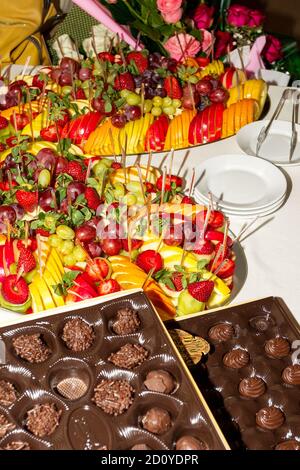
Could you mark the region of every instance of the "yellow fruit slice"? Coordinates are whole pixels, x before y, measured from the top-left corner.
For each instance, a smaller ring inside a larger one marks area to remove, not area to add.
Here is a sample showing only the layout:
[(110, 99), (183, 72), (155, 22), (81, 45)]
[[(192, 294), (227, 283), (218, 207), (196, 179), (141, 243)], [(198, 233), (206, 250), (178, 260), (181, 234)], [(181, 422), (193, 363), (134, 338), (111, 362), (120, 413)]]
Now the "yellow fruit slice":
[(40, 312), (44, 310), (44, 305), (38, 289), (35, 285), (31, 283), (29, 286), (32, 302), (32, 308), (34, 313)]
[(60, 283), (62, 278), (61, 272), (60, 271), (53, 257), (50, 255), (46, 263), (46, 267), (53, 277), (56, 283)]
[(62, 261), (56, 249), (52, 247), (50, 255), (52, 257), (56, 264), (61, 274), (63, 275), (65, 271), (64, 272), (64, 267), (62, 263)]
[[(40, 132), (43, 128), (47, 126), (47, 122), (48, 110), (46, 110), (38, 115), (35, 119), (32, 120), (32, 126), (34, 137), (37, 138), (40, 136)], [(30, 135), (31, 137), (31, 128), (30, 124), (27, 124), (23, 129), (21, 134), (24, 135)]]
[(222, 132), (222, 138), (226, 138), (228, 135), (228, 109), (226, 109), (223, 114)]
[(236, 104), (233, 104), (229, 107), (228, 111), (228, 115), (227, 132), (227, 137), (232, 136), (235, 134), (235, 118)]
[(34, 277), (33, 279), (33, 283), (38, 290), (44, 305), (44, 309), (49, 310), (47, 309), (55, 308), (56, 306), (53, 299), (48, 287), (43, 277), (42, 278), (38, 272)]
[(234, 125), (235, 133), (236, 133), (240, 130), (241, 126), (241, 115), (242, 107), (242, 103), (241, 101), (237, 103), (236, 102), (236, 106), (234, 120)]
[(63, 297), (56, 294), (55, 291), (55, 287), (53, 287), (57, 284), (54, 279), (52, 275), (47, 268), (44, 271), (43, 276), (51, 294), (53, 301), (54, 299), (55, 304), (57, 307), (61, 307), (65, 305), (65, 303)]

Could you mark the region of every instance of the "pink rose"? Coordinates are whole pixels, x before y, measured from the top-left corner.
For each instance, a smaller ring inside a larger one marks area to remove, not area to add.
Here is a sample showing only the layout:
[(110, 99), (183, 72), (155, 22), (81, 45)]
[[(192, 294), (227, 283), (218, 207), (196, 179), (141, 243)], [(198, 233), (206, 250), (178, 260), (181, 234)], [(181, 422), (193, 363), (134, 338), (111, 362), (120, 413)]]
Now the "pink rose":
[(198, 29), (207, 29), (211, 27), (213, 23), (214, 19), (213, 18), (214, 11), (214, 7), (209, 7), (208, 5), (204, 4), (200, 4), (196, 9), (193, 18)]
[(228, 32), (223, 32), (219, 30), (215, 34), (215, 47), (214, 45), (215, 51), (215, 58), (218, 59), (221, 57), (226, 55), (232, 48), (232, 42), (233, 42), (231, 34)]
[(283, 54), (282, 45), (281, 41), (277, 38), (271, 35), (268, 35), (266, 41), (266, 45), (263, 50), (262, 54), (269, 63), (272, 63), (277, 61), (283, 58)]
[(250, 11), (247, 7), (240, 5), (235, 4), (237, 5), (232, 5), (228, 10), (227, 19), (227, 23), (232, 26), (236, 27), (240, 27), (247, 26), (249, 22), (250, 18)]
[(157, 7), (160, 12), (165, 15), (166, 14), (171, 13), (175, 11), (178, 11), (181, 6), (182, 2), (182, 0), (157, 0)]
[(198, 54), (201, 49), (201, 45), (199, 41), (192, 36), (185, 33), (181, 33), (176, 36), (173, 36), (168, 39), (164, 45), (165, 48), (169, 53), (172, 58), (178, 61), (183, 60), (188, 57), (194, 57)]
[(202, 44), (201, 42), (202, 50), (203, 52), (208, 53), (212, 50), (211, 49), (213, 41), (212, 34), (208, 31), (204, 29), (201, 29), (202, 37)]
[(265, 15), (259, 10), (251, 10), (250, 13), (250, 17), (249, 21), (248, 26), (252, 28), (256, 28), (262, 26), (263, 23), (265, 19)]
[(162, 16), (165, 22), (169, 24), (174, 24), (178, 22), (181, 18), (183, 13), (183, 9), (182, 8), (178, 8), (180, 9), (171, 12), (163, 13), (162, 12)]

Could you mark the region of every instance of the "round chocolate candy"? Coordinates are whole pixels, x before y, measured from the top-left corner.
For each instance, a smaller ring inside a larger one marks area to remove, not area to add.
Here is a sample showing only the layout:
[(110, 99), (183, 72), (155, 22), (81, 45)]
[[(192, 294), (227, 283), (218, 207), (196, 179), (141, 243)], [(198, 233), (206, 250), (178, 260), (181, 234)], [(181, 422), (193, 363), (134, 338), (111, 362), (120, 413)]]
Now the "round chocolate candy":
[(226, 367), (234, 369), (239, 369), (245, 367), (249, 363), (250, 357), (247, 351), (239, 348), (229, 351), (223, 358), (223, 362)]
[(266, 385), (265, 383), (261, 378), (257, 377), (247, 377), (249, 378), (245, 378), (240, 382), (239, 387), (239, 392), (241, 396), (248, 398), (257, 398), (264, 394), (266, 389)]
[(227, 323), (220, 323), (209, 329), (208, 335), (210, 339), (211, 340), (215, 342), (225, 342), (233, 338), (235, 331), (232, 325)]
[(189, 435), (185, 435), (183, 436), (177, 440), (176, 445), (176, 450), (182, 451), (195, 450), (209, 450), (209, 448), (207, 444), (203, 441), (198, 439), (193, 436)]
[(260, 427), (264, 429), (270, 430), (274, 430), (282, 426), (285, 420), (285, 418), (284, 414), (280, 409), (280, 408), (273, 406), (269, 406), (271, 407), (262, 408), (256, 415), (256, 424)]
[(175, 383), (174, 379), (170, 373), (166, 371), (162, 370), (153, 370), (148, 373), (144, 382), (145, 387), (149, 390), (152, 391), (166, 394), (170, 394), (175, 388)]
[(150, 432), (155, 434), (160, 435), (166, 432), (171, 426), (171, 417), (168, 411), (164, 409), (158, 407), (150, 408), (142, 418), (142, 425), (144, 429)]
[(141, 444), (135, 444), (130, 450), (138, 451), (147, 450), (152, 450), (148, 445), (144, 443), (139, 443)]
[(300, 450), (300, 442), (296, 440), (292, 439), (291, 440), (287, 440), (282, 442), (277, 445), (276, 444), (275, 450), (286, 451), (295, 451)]
[(289, 385), (300, 385), (300, 364), (295, 364), (287, 367), (283, 370), (282, 374), (282, 378), (285, 383)]
[(290, 351), (290, 345), (287, 339), (286, 339), (282, 337), (277, 337), (267, 341), (265, 345), (265, 351), (268, 357), (272, 358), (273, 359), (281, 359), (289, 355)]

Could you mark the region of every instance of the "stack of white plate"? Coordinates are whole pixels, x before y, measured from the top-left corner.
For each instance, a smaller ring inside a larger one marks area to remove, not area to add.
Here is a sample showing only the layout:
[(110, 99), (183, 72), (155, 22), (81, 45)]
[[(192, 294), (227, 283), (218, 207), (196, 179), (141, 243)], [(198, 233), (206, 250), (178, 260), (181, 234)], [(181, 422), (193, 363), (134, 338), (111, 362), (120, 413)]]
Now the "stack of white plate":
[(244, 218), (264, 217), (277, 211), (284, 204), (287, 194), (287, 182), (286, 178), (280, 169), (273, 164), (263, 159), (245, 155), (222, 155), (217, 157), (211, 158), (202, 163), (197, 169), (200, 181), (195, 188), (194, 196), (197, 202), (205, 205), (209, 205), (209, 193), (211, 193), (214, 201), (218, 203), (218, 206), (222, 212), (229, 216), (236, 216)]

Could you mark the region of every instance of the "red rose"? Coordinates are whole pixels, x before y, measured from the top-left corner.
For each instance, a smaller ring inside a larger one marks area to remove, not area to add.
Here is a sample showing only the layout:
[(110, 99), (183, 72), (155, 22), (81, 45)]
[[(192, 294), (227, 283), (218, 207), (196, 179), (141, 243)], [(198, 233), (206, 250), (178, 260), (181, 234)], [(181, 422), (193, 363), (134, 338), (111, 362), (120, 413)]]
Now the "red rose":
[(269, 63), (277, 62), (279, 60), (283, 58), (283, 52), (282, 45), (281, 41), (277, 38), (271, 35), (268, 35), (266, 40), (266, 44), (263, 50), (262, 54)]
[(250, 13), (250, 17), (249, 21), (248, 26), (252, 28), (256, 28), (262, 26), (263, 23), (265, 19), (265, 15), (259, 10), (251, 10)]
[(227, 18), (227, 23), (232, 26), (237, 27), (241, 27), (248, 26), (250, 19), (250, 10), (246, 7), (241, 5), (235, 4), (237, 5), (233, 5), (228, 9)]
[(232, 49), (232, 37), (230, 33), (228, 32), (217, 31), (215, 34), (215, 58), (218, 59), (228, 53), (228, 51)]
[(208, 5), (204, 4), (200, 4), (196, 9), (194, 15), (193, 19), (194, 19), (196, 27), (199, 29), (207, 29), (211, 27), (213, 23), (214, 19), (213, 17), (214, 13), (214, 7), (209, 7)]

